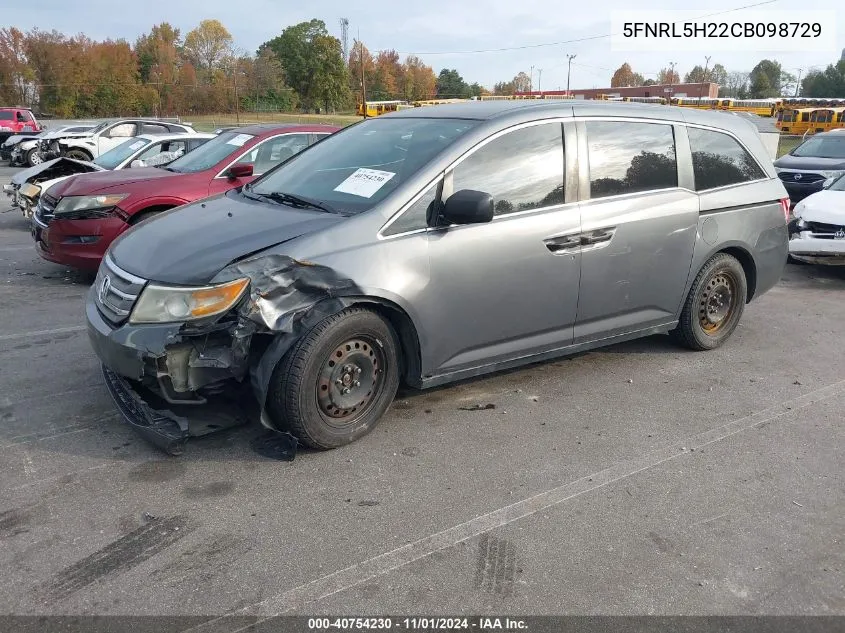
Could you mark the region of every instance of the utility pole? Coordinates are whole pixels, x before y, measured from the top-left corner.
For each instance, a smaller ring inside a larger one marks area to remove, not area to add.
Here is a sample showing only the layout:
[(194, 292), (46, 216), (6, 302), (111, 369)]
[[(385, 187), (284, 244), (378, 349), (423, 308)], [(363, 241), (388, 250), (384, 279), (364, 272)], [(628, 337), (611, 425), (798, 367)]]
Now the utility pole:
[[(703, 84), (708, 82), (707, 75), (709, 66), (709, 62), (711, 58), (711, 56), (705, 56), (706, 62), (704, 70)], [(704, 87), (702, 86), (699, 97), (703, 97), (703, 93)]]
[(541, 85), (542, 75), (543, 70), (542, 69), (538, 69), (538, 93), (539, 91), (542, 95)]
[(674, 69), (676, 65), (676, 62), (669, 62), (670, 70), (669, 78), (670, 82), (669, 97), (671, 101), (673, 93), (674, 75)]
[(567, 84), (567, 94), (569, 97), (570, 87), (571, 66), (572, 60), (578, 55), (574, 54), (567, 54), (568, 63)]
[(533, 92), (533, 75), (534, 67), (533, 64), (530, 68), (530, 81), (529, 92)]
[(367, 117), (366, 94), (365, 89), (364, 55), (364, 50), (363, 43), (360, 38), (360, 29), (358, 29), (359, 53), (359, 61), (361, 68), (361, 85), (362, 107), (363, 116), (365, 120)]
[(800, 85), (802, 71), (803, 69), (802, 68), (798, 68), (798, 77), (796, 85), (795, 98), (799, 97), (800, 89)]

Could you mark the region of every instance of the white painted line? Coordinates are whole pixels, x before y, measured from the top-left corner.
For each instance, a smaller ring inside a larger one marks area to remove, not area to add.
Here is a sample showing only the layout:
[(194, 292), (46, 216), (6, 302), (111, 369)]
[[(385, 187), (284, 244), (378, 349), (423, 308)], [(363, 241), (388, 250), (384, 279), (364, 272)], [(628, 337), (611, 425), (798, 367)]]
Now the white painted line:
[(6, 252), (29, 251), (35, 251), (34, 244), (23, 246), (24, 245), (16, 246), (0, 246), (0, 252)]
[(627, 478), (679, 457), (690, 454), (690, 449), (697, 449), (723, 440), (733, 435), (784, 416), (802, 408), (841, 394), (845, 389), (845, 379), (732, 422), (698, 434), (630, 460), (624, 461), (577, 480), (517, 502), (403, 546), (306, 583), (277, 595), (206, 622), (186, 631), (199, 631), (225, 618), (250, 615), (258, 615), (259, 619), (248, 626), (229, 632), (235, 633), (257, 625), (262, 621), (295, 609), (301, 610), (307, 605), (359, 585), (444, 549), (550, 508), (566, 501)]
[(57, 328), (45, 330), (31, 331), (14, 334), (0, 335), (0, 341), (13, 340), (21, 338), (26, 338), (66, 333), (72, 333), (86, 331), (86, 326), (69, 326), (67, 327)]

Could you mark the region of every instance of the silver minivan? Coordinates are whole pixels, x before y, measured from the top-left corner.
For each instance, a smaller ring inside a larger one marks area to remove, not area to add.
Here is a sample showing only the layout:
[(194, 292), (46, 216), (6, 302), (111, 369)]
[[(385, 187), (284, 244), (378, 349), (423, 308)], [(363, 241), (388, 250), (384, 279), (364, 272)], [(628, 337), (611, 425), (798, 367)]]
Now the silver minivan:
[(180, 453), (187, 438), (245, 420), (244, 403), (249, 401), (266, 427), (289, 432), (307, 446), (333, 449), (369, 433), (390, 406), (400, 381), (420, 389), (657, 333), (670, 333), (691, 350), (710, 350), (724, 343), (736, 328), (746, 304), (777, 284), (788, 255), (788, 196), (755, 129), (740, 118), (721, 113), (628, 103), (491, 101), (410, 109), (363, 121), (330, 136), (243, 188), (166, 212), (126, 232), (107, 252), (86, 303), (89, 334), (115, 402), (135, 429), (170, 453)]

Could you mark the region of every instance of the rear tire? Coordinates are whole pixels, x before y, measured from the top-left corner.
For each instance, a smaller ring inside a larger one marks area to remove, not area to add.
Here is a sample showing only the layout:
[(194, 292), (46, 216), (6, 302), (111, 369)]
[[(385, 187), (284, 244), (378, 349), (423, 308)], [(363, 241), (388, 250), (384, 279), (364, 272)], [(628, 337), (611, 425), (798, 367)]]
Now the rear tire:
[(66, 157), (72, 159), (84, 161), (93, 161), (93, 156), (84, 150), (80, 149), (70, 149), (63, 155)]
[(267, 399), (267, 409), (277, 428), (289, 430), (303, 445), (318, 449), (332, 449), (351, 443), (370, 432), (377, 424), (393, 400), (399, 384), (400, 347), (394, 329), (377, 314), (364, 308), (353, 307), (324, 319), (298, 341), (277, 366), (272, 376)]
[(747, 296), (747, 283), (744, 270), (737, 259), (726, 253), (716, 253), (703, 267), (693, 283), (683, 308), (678, 326), (673, 333), (678, 342), (691, 349), (698, 351), (710, 350), (719, 347), (730, 337), (737, 326), (743, 313)]

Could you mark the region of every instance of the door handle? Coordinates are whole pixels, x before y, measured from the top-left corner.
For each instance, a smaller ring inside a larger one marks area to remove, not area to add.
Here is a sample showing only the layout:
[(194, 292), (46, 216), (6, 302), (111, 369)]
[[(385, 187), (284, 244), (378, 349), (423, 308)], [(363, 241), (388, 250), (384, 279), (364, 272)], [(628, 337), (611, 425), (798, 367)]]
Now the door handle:
[(571, 235), (566, 235), (549, 238), (544, 240), (544, 243), (549, 251), (553, 253), (557, 253), (575, 250), (581, 246), (581, 237), (576, 234), (569, 234)]
[(599, 229), (586, 233), (581, 236), (581, 244), (586, 246), (598, 244), (610, 241), (614, 234), (616, 228), (611, 228), (607, 229)]

